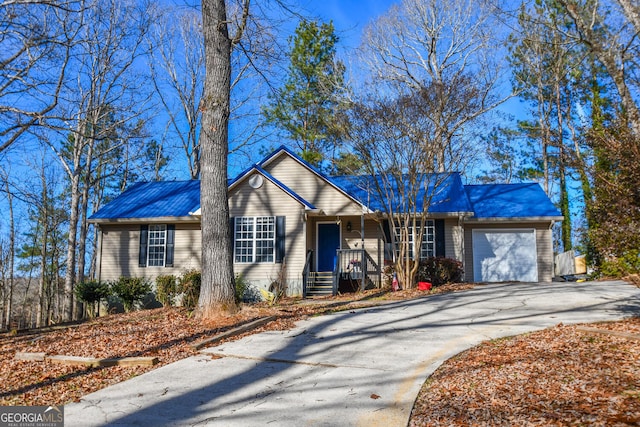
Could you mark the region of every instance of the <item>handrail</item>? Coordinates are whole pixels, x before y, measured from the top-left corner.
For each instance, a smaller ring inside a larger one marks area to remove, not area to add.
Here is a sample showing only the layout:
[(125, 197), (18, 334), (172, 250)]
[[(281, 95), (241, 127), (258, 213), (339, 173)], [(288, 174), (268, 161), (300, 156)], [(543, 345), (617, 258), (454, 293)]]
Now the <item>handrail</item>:
[(311, 262), (312, 258), (313, 250), (309, 249), (307, 252), (305, 263), (303, 270), (302, 277), (302, 298), (306, 298), (308, 283), (309, 275), (311, 268)]
[(380, 285), (382, 272), (380, 267), (366, 250), (361, 249), (342, 249), (338, 250), (338, 277), (342, 273), (349, 273), (351, 277), (359, 283), (359, 288), (362, 292), (367, 285), (367, 281), (372, 280), (378, 286)]
[[(371, 274), (375, 274), (376, 281), (375, 279), (376, 286), (380, 287), (381, 280), (381, 276), (382, 272), (379, 265), (375, 261), (367, 251), (364, 251), (364, 259), (367, 261), (363, 263), (365, 266), (365, 274), (368, 278)], [(368, 266), (372, 266), (372, 270), (369, 270)]]
[(339, 250), (336, 250), (336, 255), (334, 259), (334, 267), (332, 277), (332, 295), (335, 296), (338, 294), (338, 279), (340, 271), (340, 261)]

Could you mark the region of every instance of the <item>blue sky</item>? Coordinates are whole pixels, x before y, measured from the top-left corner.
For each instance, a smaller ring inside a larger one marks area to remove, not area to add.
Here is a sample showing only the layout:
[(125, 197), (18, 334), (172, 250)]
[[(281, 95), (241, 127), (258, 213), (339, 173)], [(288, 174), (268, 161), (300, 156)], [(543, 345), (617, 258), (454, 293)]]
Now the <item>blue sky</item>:
[[(338, 47), (339, 54), (349, 67), (349, 59), (353, 54), (353, 50), (359, 47), (363, 30), (368, 24), (385, 13), (392, 5), (401, 2), (399, 0), (298, 0), (297, 5), (308, 15), (318, 18), (323, 21), (333, 21), (336, 32), (340, 39)], [(526, 113), (527, 106), (517, 99), (513, 99), (499, 108), (504, 112), (522, 116)], [(0, 153), (0, 162), (10, 163), (13, 169), (20, 169), (26, 155), (22, 153), (11, 153), (16, 155), (8, 157), (8, 153)], [(170, 175), (166, 179), (186, 179), (186, 167), (182, 160), (172, 165)], [(244, 159), (242, 164), (237, 165), (237, 170), (232, 170), (230, 174), (232, 176), (249, 165)], [(292, 33), (297, 23), (292, 21), (291, 28), (285, 28), (281, 35), (286, 38), (286, 32)], [(4, 198), (0, 196), (0, 212), (6, 212), (6, 207)], [(6, 225), (0, 219), (0, 237), (6, 230)], [(164, 0), (173, 3), (181, 2), (185, 0)], [(29, 157), (38, 156), (39, 152), (35, 151)], [(23, 211), (19, 214), (24, 218), (27, 213)]]
[(332, 20), (336, 30), (341, 40), (341, 44), (345, 49), (349, 49), (358, 47), (363, 28), (372, 20), (384, 13), (390, 6), (399, 1), (383, 0), (370, 0), (366, 1), (360, 0), (312, 0), (306, 2), (305, 6), (314, 14), (327, 21)]

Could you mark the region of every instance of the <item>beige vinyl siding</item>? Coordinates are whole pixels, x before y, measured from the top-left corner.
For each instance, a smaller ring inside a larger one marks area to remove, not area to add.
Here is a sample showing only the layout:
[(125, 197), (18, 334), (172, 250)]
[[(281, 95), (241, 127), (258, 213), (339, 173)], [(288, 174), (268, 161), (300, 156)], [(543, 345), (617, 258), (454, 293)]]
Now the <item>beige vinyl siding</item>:
[(154, 281), (157, 276), (171, 274), (179, 276), (189, 269), (201, 269), (201, 242), (200, 223), (183, 223), (175, 224), (174, 247), (174, 267), (139, 267), (138, 263), (140, 231), (140, 224), (101, 224), (101, 261), (99, 267), (99, 281), (117, 280), (120, 276), (133, 277), (144, 277)]
[(265, 168), (268, 172), (314, 206), (324, 211), (326, 215), (338, 215), (342, 216), (351, 215), (360, 215), (362, 211), (360, 205), (316, 175), (303, 165), (294, 159), (287, 155), (281, 155), (268, 164)]
[[(381, 229), (379, 223), (371, 220), (372, 221), (365, 221), (365, 248), (369, 255), (378, 265), (381, 271), (384, 270), (384, 234)], [(360, 227), (359, 218), (358, 219), (357, 228), (359, 231)], [(351, 235), (357, 235), (354, 237), (359, 237), (357, 234), (352, 232)], [(354, 225), (352, 230), (357, 229)], [(358, 243), (358, 248), (361, 246)]]
[[(270, 181), (265, 178), (262, 186), (256, 189), (252, 188), (245, 179), (229, 193), (230, 218), (244, 216), (248, 217), (263, 216), (285, 216), (285, 261), (290, 295), (301, 294), (301, 283), (306, 251), (305, 234), (305, 211), (303, 205)], [(279, 263), (234, 263), (234, 274), (241, 274), (251, 284), (258, 287), (267, 288), (278, 276), (283, 264)]]
[[(444, 222), (445, 248), (445, 256), (460, 261), (464, 261), (464, 231), (457, 218), (447, 218)], [(384, 234), (377, 221), (367, 219), (365, 222), (365, 248), (370, 255), (375, 261), (380, 253), (380, 262), (384, 262)], [(342, 248), (357, 249), (361, 247), (361, 238), (358, 232), (360, 231), (360, 217), (341, 217), (342, 231)], [(352, 231), (347, 233), (346, 224), (350, 221), (352, 225)], [(322, 222), (322, 217), (318, 217), (317, 220)], [(313, 242), (316, 235), (312, 234)]]
[[(377, 222), (373, 220), (365, 219), (364, 242), (364, 246), (370, 257), (377, 263), (379, 258), (381, 265), (383, 261), (384, 236)], [(339, 219), (341, 227), (341, 249), (362, 249), (362, 238), (360, 233), (361, 227), (361, 216), (346, 216)], [(328, 218), (321, 216), (311, 218), (308, 224), (311, 232), (311, 242), (317, 242), (316, 229), (317, 223), (338, 221), (332, 218)], [(351, 222), (351, 231), (347, 230), (347, 224)], [(317, 250), (314, 247), (308, 249)]]
[[(445, 256), (451, 258), (463, 261), (464, 256), (463, 239), (463, 227), (459, 225), (457, 218), (447, 218), (444, 223), (445, 245)], [(378, 222), (373, 220), (367, 219), (365, 222), (365, 248), (373, 259), (377, 260), (379, 250), (381, 262), (384, 262), (384, 234)], [(361, 247), (360, 226), (360, 217), (347, 216), (340, 218), (342, 226), (341, 230), (342, 234), (342, 248), (357, 249)], [(347, 228), (348, 221), (352, 223), (352, 231), (348, 233)], [(322, 221), (327, 221), (322, 217), (317, 217), (313, 220)], [(314, 231), (311, 235), (312, 241), (316, 241)]]
[(459, 225), (459, 221), (458, 218), (447, 218), (444, 222), (445, 246), (445, 256), (448, 258), (464, 261), (464, 238), (463, 227)]
[(549, 224), (545, 224), (540, 229), (536, 231), (536, 241), (538, 256), (538, 271), (539, 281), (546, 282), (550, 282), (553, 280), (554, 268), (554, 257), (553, 250), (552, 231), (549, 227)]
[(515, 229), (519, 228), (528, 229), (535, 229), (536, 239), (538, 274), (538, 281), (543, 282), (550, 282), (553, 278), (553, 261), (552, 232), (549, 227), (551, 225), (547, 222), (541, 223), (512, 223), (508, 222), (492, 223), (479, 222), (477, 223), (472, 223), (466, 222), (464, 229), (464, 240), (465, 254), (464, 261), (465, 281), (473, 281), (473, 258), (472, 231), (475, 229)]

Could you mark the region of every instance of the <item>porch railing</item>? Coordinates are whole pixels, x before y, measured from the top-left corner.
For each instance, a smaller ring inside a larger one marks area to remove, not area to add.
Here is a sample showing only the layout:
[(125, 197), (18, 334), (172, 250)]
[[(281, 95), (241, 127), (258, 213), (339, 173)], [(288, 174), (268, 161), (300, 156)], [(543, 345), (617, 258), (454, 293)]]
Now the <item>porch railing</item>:
[(375, 262), (366, 250), (362, 249), (337, 249), (336, 283), (340, 279), (347, 279), (359, 282), (359, 288), (361, 291), (365, 289), (370, 285), (379, 288), (381, 283), (381, 269), (377, 262)]
[(307, 294), (308, 285), (311, 269), (311, 264), (313, 256), (313, 250), (307, 250), (306, 258), (302, 276), (302, 293), (303, 299)]

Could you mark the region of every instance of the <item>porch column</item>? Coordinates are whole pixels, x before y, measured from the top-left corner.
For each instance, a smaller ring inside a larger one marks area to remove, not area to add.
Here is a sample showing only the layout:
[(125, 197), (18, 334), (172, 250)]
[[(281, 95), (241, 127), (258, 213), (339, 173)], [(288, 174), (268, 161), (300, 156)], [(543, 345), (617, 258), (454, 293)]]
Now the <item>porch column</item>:
[(361, 259), (362, 264), (361, 271), (362, 269), (361, 278), (360, 290), (364, 292), (365, 286), (365, 277), (367, 274), (367, 267), (365, 249), (365, 240), (364, 236), (365, 222), (364, 218), (365, 212), (365, 208), (366, 207), (362, 206), (361, 219), (361, 227), (360, 231), (361, 237), (361, 241), (362, 261)]

